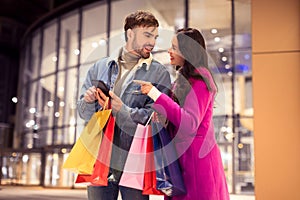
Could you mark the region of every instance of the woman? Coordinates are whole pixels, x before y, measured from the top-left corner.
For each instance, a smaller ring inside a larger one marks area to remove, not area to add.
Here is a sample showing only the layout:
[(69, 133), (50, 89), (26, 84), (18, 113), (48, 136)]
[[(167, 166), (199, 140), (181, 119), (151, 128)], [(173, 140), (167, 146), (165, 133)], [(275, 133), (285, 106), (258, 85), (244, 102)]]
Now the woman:
[(171, 197), (172, 200), (229, 200), (229, 195), (220, 153), (214, 136), (213, 119), (212, 121), (213, 113), (214, 98), (217, 91), (216, 85), (208, 67), (207, 55), (205, 49), (205, 42), (203, 37), (199, 31), (191, 28), (178, 30), (172, 41), (172, 47), (167, 51), (170, 55), (171, 64), (175, 66), (178, 71), (178, 77), (175, 82), (170, 97), (158, 91), (151, 83), (137, 80), (135, 82), (140, 84), (142, 93), (146, 94), (154, 100), (153, 109), (168, 119), (169, 122), (167, 127), (175, 143), (176, 149), (180, 157), (179, 161), (181, 165), (183, 178), (187, 191), (185, 195)]

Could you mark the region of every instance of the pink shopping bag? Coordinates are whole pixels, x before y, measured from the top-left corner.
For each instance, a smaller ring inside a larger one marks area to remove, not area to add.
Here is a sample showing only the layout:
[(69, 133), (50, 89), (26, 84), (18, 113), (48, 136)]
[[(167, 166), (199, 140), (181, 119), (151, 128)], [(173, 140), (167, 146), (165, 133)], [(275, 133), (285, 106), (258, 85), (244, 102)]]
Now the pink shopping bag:
[(144, 126), (140, 124), (138, 124), (132, 143), (130, 148), (128, 154), (123, 171), (119, 184), (120, 185), (124, 186), (141, 190), (143, 190), (144, 182), (144, 176), (146, 160), (147, 148), (147, 141), (149, 129), (149, 125)]

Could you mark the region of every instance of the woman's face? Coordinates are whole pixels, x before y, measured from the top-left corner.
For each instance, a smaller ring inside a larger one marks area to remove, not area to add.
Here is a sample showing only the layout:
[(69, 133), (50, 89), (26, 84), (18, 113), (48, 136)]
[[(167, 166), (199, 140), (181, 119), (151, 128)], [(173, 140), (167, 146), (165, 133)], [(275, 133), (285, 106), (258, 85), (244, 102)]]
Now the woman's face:
[(174, 36), (173, 36), (172, 40), (172, 44), (171, 48), (168, 49), (168, 52), (170, 56), (170, 61), (171, 65), (178, 66), (182, 66), (184, 65), (184, 61), (185, 61), (179, 49), (178, 42), (176, 35)]

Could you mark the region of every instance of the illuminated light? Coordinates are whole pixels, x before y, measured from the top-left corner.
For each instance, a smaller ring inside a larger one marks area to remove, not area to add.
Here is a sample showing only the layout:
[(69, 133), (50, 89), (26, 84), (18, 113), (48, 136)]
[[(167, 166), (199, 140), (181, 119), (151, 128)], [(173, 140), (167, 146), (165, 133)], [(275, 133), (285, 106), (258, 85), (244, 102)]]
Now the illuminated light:
[(54, 104), (53, 101), (48, 101), (47, 104), (49, 107), (53, 107)]
[(61, 101), (59, 105), (61, 106), (59, 107), (64, 107), (65, 106), (65, 102)]
[(55, 112), (55, 117), (57, 117), (57, 119), (60, 115), (60, 113), (59, 112)]
[(227, 128), (228, 127), (222, 126), (220, 130), (222, 132), (227, 132)]
[(28, 123), (29, 123), (31, 127), (32, 126), (36, 123), (35, 122), (34, 120), (30, 120)]
[(16, 151), (15, 153), (14, 151), (11, 155), (13, 156), (11, 157), (16, 157), (17, 155)]
[(79, 49), (75, 49), (74, 52), (75, 55), (79, 55), (80, 54), (80, 50)]
[(106, 40), (104, 39), (100, 39), (99, 41), (99, 45), (102, 46), (106, 46)]
[(226, 60), (227, 62), (227, 58), (228, 57), (224, 56), (220, 59), (225, 62)]
[(222, 53), (224, 52), (224, 48), (220, 48), (222, 47), (218, 48), (218, 50), (221, 54)]
[(216, 42), (220, 42), (221, 40), (221, 38), (219, 37), (215, 37), (214, 40)]
[(67, 149), (66, 148), (62, 148), (61, 151), (61, 152), (65, 154), (67, 151)]
[(62, 92), (64, 91), (64, 87), (59, 87), (59, 91)]
[(56, 154), (53, 154), (53, 160), (57, 160), (59, 158), (58, 154), (54, 153)]
[(92, 42), (92, 46), (93, 48), (97, 48), (98, 47), (98, 43), (96, 42)]
[(34, 147), (33, 146), (32, 144), (28, 144), (27, 147), (28, 148), (30, 149)]
[(228, 76), (232, 76), (233, 74), (231, 71), (227, 73)]
[(250, 59), (250, 55), (249, 54), (245, 54), (244, 57), (245, 60), (249, 60)]
[(230, 141), (233, 139), (233, 133), (227, 133), (225, 136), (226, 139)]
[(227, 127), (226, 130), (227, 133), (232, 133), (232, 128), (231, 127)]
[(38, 130), (39, 128), (39, 127), (36, 123), (33, 127), (34, 130)]
[(230, 65), (228, 64), (226, 64), (225, 67), (225, 69), (230, 69)]
[(238, 146), (239, 149), (241, 149), (245, 146), (241, 143), (239, 143)]
[(17, 97), (13, 97), (12, 100), (13, 103), (17, 103), (18, 101)]
[(214, 34), (218, 33), (218, 30), (214, 28), (212, 30), (211, 28), (211, 33)]
[(29, 158), (29, 156), (27, 155), (23, 155), (22, 160), (24, 163), (28, 162)]
[(53, 62), (57, 62), (58, 58), (55, 56), (53, 56), (52, 59)]
[(36, 112), (36, 108), (30, 108), (29, 111), (32, 115), (33, 114)]
[(70, 117), (70, 123), (69, 121), (70, 126), (74, 126), (76, 123), (76, 121), (74, 117)]

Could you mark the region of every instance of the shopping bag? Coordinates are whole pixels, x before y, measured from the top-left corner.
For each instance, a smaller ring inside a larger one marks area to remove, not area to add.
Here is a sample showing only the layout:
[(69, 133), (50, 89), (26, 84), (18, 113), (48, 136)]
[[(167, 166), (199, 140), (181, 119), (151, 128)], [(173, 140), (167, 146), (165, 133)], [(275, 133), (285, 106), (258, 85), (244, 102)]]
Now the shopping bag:
[(142, 190), (144, 185), (144, 174), (146, 161), (147, 145), (147, 141), (148, 135), (149, 125), (143, 126), (145, 125), (138, 124), (131, 144), (126, 160), (123, 170), (123, 171), (119, 184), (120, 185), (128, 187), (137, 189)]
[(165, 127), (163, 127), (160, 123), (152, 122), (152, 130), (153, 136), (154, 152), (156, 172), (157, 189), (162, 191), (164, 193), (169, 196), (173, 196), (185, 194), (186, 190), (183, 179), (175, 147), (172, 141), (170, 136)]
[(91, 175), (90, 180), (91, 184), (94, 185), (107, 186), (108, 184), (108, 176), (109, 172), (110, 164), (112, 149), (114, 133), (115, 117), (111, 116), (108, 121), (105, 129), (103, 138), (99, 149), (98, 154), (94, 167), (93, 171)]
[(91, 174), (93, 170), (94, 164), (96, 160), (100, 143), (102, 138), (103, 128), (106, 124), (111, 113), (111, 109), (99, 111), (93, 114), (91, 118), (87, 124), (84, 128), (78, 140), (77, 140), (63, 165), (63, 168), (72, 171), (76, 173), (85, 174)]
[(165, 194), (163, 193), (155, 187), (157, 186), (156, 175), (154, 159), (154, 154), (153, 139), (151, 134), (152, 132), (151, 126), (149, 126), (148, 130), (147, 147), (146, 162), (145, 166), (144, 181), (144, 186), (142, 192), (145, 195), (161, 195)]
[(78, 174), (76, 178), (75, 183), (83, 183), (89, 185), (90, 185), (91, 181), (91, 175), (89, 174)]

